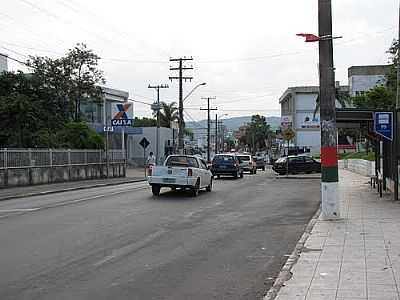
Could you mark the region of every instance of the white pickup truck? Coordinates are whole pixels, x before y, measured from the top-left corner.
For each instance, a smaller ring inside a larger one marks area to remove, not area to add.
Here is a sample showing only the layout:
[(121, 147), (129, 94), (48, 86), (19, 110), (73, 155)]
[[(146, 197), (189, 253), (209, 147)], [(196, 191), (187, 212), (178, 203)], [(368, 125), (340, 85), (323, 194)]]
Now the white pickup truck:
[(211, 192), (212, 188), (212, 174), (208, 167), (206, 161), (200, 157), (188, 155), (170, 155), (165, 161), (164, 166), (153, 166), (147, 179), (152, 188), (152, 192), (154, 196), (158, 196), (162, 187), (168, 187), (174, 190), (179, 189), (185, 190), (187, 189), (191, 190), (193, 196), (196, 197), (198, 194), (200, 189), (204, 188), (206, 191)]

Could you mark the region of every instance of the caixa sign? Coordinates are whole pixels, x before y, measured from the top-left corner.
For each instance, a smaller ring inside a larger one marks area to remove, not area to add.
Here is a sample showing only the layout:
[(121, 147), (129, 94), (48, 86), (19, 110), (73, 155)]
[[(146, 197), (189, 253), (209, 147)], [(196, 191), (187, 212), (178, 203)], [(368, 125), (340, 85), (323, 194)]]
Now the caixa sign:
[(128, 102), (124, 102), (126, 103), (115, 103), (112, 108), (113, 108), (113, 117), (111, 121), (111, 125), (114, 126), (132, 126), (133, 122), (132, 109), (132, 103)]
[(132, 126), (133, 122), (133, 119), (112, 119), (111, 122), (112, 126)]

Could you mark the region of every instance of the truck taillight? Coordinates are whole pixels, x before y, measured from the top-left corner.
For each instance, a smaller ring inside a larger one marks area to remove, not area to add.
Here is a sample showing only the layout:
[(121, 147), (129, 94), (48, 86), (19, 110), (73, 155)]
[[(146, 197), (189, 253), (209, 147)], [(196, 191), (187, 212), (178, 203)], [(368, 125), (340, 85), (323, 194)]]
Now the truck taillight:
[(193, 176), (193, 170), (189, 168), (188, 171), (188, 175), (189, 177)]

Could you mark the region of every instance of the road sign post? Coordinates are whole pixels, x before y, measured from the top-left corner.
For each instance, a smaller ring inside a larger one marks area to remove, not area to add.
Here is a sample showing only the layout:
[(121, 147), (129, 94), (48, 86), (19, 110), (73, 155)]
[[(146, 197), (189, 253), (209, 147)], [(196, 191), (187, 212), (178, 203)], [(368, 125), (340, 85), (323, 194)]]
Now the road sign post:
[(150, 144), (150, 143), (144, 136), (139, 143), (142, 147), (144, 152), (143, 151), (144, 157), (144, 171), (145, 177), (147, 176), (146, 171), (147, 166), (146, 165), (146, 149)]

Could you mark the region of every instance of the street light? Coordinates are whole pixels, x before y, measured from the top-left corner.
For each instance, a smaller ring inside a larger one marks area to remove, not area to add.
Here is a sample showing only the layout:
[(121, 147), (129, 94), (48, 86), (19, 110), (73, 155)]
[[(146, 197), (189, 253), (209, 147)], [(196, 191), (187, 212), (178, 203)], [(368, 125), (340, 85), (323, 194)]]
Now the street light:
[(201, 83), (197, 85), (184, 97), (183, 101), (185, 101), (198, 87), (206, 85), (206, 82), (202, 82), (204, 83)]

